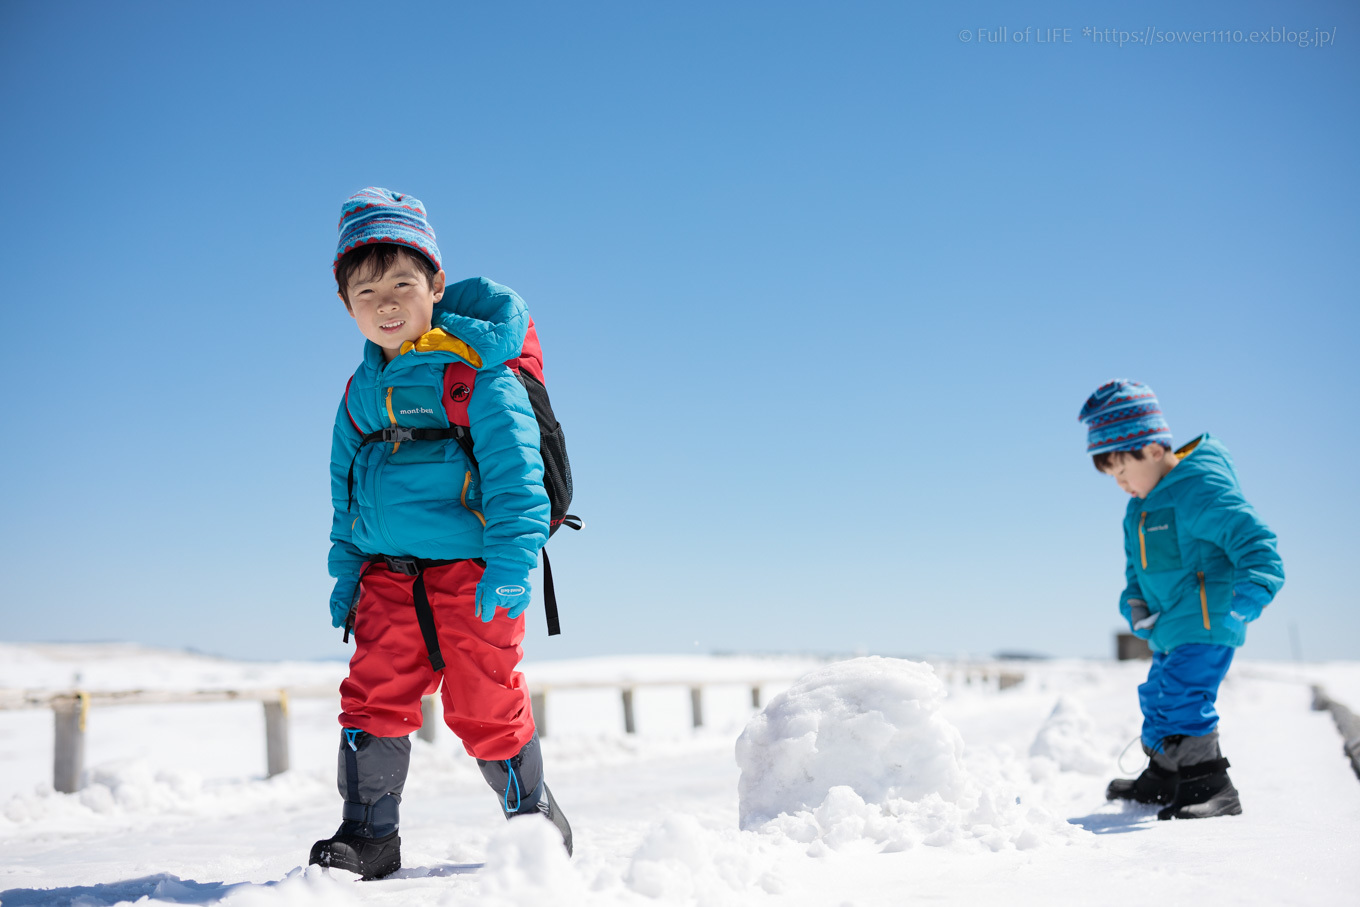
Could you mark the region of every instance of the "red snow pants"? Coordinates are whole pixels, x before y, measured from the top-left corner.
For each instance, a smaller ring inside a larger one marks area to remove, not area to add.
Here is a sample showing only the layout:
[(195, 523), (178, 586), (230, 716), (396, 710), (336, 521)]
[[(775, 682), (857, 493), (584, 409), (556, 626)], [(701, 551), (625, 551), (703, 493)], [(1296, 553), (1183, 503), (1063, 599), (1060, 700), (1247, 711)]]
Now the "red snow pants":
[(363, 575), (354, 626), (355, 649), (347, 679), (341, 683), (342, 711), (339, 718), (342, 727), (357, 728), (377, 737), (404, 737), (422, 726), (421, 698), (441, 687), (445, 721), (473, 757), (490, 761), (507, 759), (518, 753), (535, 732), (527, 685), (523, 674), (515, 670), (521, 658), (525, 624), (524, 614), (511, 621), (502, 611), (489, 622), (483, 622), (475, 611), (475, 588), (485, 569), (474, 560), (427, 568), (423, 576), (446, 668), (437, 674), (432, 668), (415, 610), (413, 589), (415, 577), (394, 573), (381, 563), (373, 564)]

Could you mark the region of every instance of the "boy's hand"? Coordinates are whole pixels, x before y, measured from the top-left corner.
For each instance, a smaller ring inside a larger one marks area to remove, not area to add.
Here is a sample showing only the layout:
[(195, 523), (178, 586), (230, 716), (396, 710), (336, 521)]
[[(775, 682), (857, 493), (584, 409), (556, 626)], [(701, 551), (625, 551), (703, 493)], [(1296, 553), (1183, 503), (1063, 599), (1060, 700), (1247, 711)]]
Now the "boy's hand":
[(332, 616), (332, 625), (336, 628), (343, 627), (351, 610), (357, 599), (359, 588), (359, 578), (355, 576), (343, 576), (337, 579), (330, 601), (330, 609)]
[(506, 569), (489, 565), (476, 589), (476, 611), (483, 622), (492, 621), (497, 608), (506, 608), (511, 619), (519, 617), (530, 603), (530, 588), (527, 578), (521, 569)]
[(1151, 634), (1152, 629), (1160, 616), (1160, 612), (1152, 614), (1144, 601), (1136, 599), (1129, 599), (1131, 631), (1140, 638), (1148, 638)]
[(1254, 582), (1244, 582), (1236, 585), (1234, 589), (1231, 613), (1245, 622), (1250, 622), (1260, 617), (1264, 607), (1270, 603), (1272, 596), (1266, 588)]

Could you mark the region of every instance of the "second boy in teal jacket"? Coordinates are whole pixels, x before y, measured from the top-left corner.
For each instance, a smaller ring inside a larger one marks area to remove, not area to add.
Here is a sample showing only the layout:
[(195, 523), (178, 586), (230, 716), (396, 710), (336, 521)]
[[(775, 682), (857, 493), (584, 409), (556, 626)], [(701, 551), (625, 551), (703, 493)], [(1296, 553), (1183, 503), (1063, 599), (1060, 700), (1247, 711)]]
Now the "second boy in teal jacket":
[(1220, 754), (1216, 695), (1236, 650), (1245, 640), (1247, 623), (1257, 618), (1285, 582), (1275, 537), (1242, 494), (1227, 448), (1207, 433), (1173, 452), (1170, 429), (1150, 388), (1124, 379), (1102, 386), (1087, 400), (1079, 418), (1088, 425), (1088, 450), (1097, 469), (1114, 477), (1122, 489), (1132, 495), (1123, 521), (1127, 584), (1120, 598), (1120, 610), (1135, 634), (1148, 639), (1154, 654), (1147, 680), (1138, 690), (1143, 717), (1142, 744), (1151, 761), (1138, 779), (1115, 779), (1107, 790), (1107, 798), (1166, 804), (1158, 818), (1200, 818), (1241, 813), (1240, 799), (1227, 774), (1228, 761)]
[(1159, 615), (1150, 628), (1149, 643), (1155, 652), (1168, 652), (1183, 644), (1194, 643), (1239, 647), (1245, 642), (1246, 622), (1238, 611), (1235, 591), (1245, 584), (1256, 584), (1272, 598), (1284, 584), (1283, 566), (1277, 551), (1276, 537), (1243, 496), (1229, 452), (1220, 442), (1207, 433), (1174, 452), (1178, 462), (1144, 498), (1132, 497), (1124, 519), (1127, 585), (1119, 604), (1126, 621), (1132, 617), (1132, 602), (1143, 601), (1148, 611), (1142, 618)]

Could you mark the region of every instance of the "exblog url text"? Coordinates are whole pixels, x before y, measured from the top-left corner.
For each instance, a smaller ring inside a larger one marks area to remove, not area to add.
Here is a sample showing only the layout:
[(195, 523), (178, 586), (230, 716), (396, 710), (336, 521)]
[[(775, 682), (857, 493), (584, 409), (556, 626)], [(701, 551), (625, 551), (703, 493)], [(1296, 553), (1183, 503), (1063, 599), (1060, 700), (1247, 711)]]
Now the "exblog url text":
[(1121, 47), (1130, 46), (1221, 44), (1273, 44), (1320, 48), (1335, 45), (1337, 28), (1294, 29), (1279, 27), (1257, 30), (1226, 29), (1212, 30), (1163, 30), (1150, 27), (1137, 31), (1115, 28), (1071, 27), (1035, 27), (1013, 28), (1002, 26), (993, 28), (962, 29), (957, 35), (960, 43), (997, 44), (1068, 44), (1081, 42)]

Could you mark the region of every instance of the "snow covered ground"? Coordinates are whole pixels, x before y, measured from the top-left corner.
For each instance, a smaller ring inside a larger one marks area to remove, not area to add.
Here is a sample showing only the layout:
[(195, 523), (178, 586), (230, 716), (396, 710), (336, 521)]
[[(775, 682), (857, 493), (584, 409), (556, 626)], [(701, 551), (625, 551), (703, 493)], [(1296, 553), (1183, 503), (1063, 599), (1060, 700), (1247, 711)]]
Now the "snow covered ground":
[[(370, 884), (303, 866), (310, 843), (338, 825), (336, 699), (291, 702), (291, 772), (265, 780), (262, 711), (258, 703), (106, 707), (88, 714), (87, 787), (71, 796), (51, 791), (52, 717), (47, 711), (0, 712), (0, 904), (490, 904), (716, 904), (871, 905), (908, 902), (1039, 904), (1355, 904), (1360, 856), (1360, 788), (1329, 715), (1310, 711), (1309, 683), (1322, 682), (1334, 697), (1360, 709), (1360, 662), (1301, 666), (1239, 661), (1221, 691), (1222, 741), (1246, 810), (1240, 818), (1158, 823), (1153, 809), (1108, 805), (1102, 792), (1139, 723), (1134, 691), (1144, 664), (1083, 661), (1013, 662), (1004, 667), (1026, 678), (1005, 691), (962, 666), (865, 659), (829, 666), (812, 660), (639, 656), (526, 665), (531, 682), (673, 681), (636, 692), (637, 735), (625, 735), (617, 690), (551, 690), (544, 750), (548, 780), (575, 830), (576, 858), (568, 861), (545, 822), (505, 822), (471, 759), (442, 726), (434, 744), (416, 740), (403, 810), (403, 871)], [(250, 664), (128, 646), (0, 645), (0, 688), (183, 689), (336, 685), (345, 670), (339, 663)], [(705, 682), (705, 728), (691, 730), (687, 683)], [(780, 678), (762, 689), (766, 709), (757, 718), (747, 684), (753, 678)], [(1136, 745), (1122, 758), (1130, 776), (1142, 766)], [(820, 672), (778, 697), (807, 670)]]

